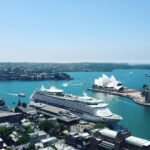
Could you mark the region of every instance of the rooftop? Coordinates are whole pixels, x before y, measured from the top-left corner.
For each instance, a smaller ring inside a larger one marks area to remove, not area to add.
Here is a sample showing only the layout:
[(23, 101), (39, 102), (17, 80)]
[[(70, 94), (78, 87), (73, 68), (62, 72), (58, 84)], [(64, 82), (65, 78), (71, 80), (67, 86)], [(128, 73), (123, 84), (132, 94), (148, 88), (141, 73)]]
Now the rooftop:
[(122, 85), (121, 87), (122, 83), (121, 82), (116, 80), (116, 79), (113, 75), (110, 77), (106, 76), (108, 75), (103, 74), (102, 77), (97, 78), (99, 79), (95, 79), (94, 84), (95, 85), (100, 87), (104, 87), (113, 88), (117, 90), (117, 91), (123, 87)]
[(55, 150), (51, 147), (48, 147), (40, 149), (41, 150)]
[(57, 140), (57, 138), (55, 137), (48, 137), (50, 138), (42, 139), (41, 141), (42, 143), (46, 143), (50, 141)]
[(62, 121), (68, 122), (76, 120), (79, 120), (79, 117), (78, 117), (70, 112), (70, 111), (67, 110), (62, 108), (50, 105), (45, 104), (41, 107), (40, 108), (38, 103), (34, 103), (33, 101), (32, 106), (37, 108), (37, 110), (41, 110), (39, 111), (46, 115), (50, 115), (54, 116), (58, 119)]
[(86, 133), (83, 133), (79, 135), (84, 138), (89, 136), (91, 134)]
[(126, 138), (126, 142), (130, 144), (136, 145), (141, 147), (145, 146), (147, 146), (145, 147), (150, 146), (150, 141), (136, 137), (132, 136), (129, 136), (131, 137)]
[(11, 116), (20, 115), (22, 113), (17, 113), (5, 111), (0, 111), (0, 117), (6, 117)]
[(50, 105), (45, 105), (41, 108), (44, 110), (56, 113), (62, 112), (66, 112), (66, 110), (61, 108)]
[(103, 129), (99, 131), (102, 135), (112, 138), (115, 138), (117, 136), (117, 132), (109, 129)]

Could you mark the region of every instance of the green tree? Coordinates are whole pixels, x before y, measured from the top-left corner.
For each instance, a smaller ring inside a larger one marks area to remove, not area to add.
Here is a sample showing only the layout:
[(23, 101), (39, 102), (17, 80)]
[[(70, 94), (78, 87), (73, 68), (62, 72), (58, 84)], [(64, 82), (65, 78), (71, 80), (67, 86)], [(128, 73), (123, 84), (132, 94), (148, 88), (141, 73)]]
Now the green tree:
[(40, 129), (45, 131), (45, 132), (49, 133), (50, 131), (54, 126), (51, 122), (52, 121), (45, 120), (43, 121), (39, 121), (38, 125)]
[(29, 147), (28, 149), (31, 150), (35, 150), (35, 146), (32, 142), (31, 144), (30, 142)]
[(55, 150), (57, 150), (57, 147), (56, 149), (55, 145), (50, 144), (49, 146), (53, 148)]
[(30, 124), (29, 126), (22, 126), (26, 131), (28, 133), (33, 133), (35, 131), (31, 128)]
[(13, 150), (13, 148), (8, 148), (5, 150)]
[(5, 140), (12, 132), (12, 131), (10, 127), (8, 127), (2, 126), (4, 127), (0, 127), (0, 137), (4, 138)]
[(105, 124), (101, 123), (98, 123), (94, 125), (93, 128), (96, 129), (102, 129), (106, 127)]
[(30, 139), (28, 135), (26, 134), (25, 134), (21, 136), (18, 141), (19, 144), (24, 144), (28, 143)]

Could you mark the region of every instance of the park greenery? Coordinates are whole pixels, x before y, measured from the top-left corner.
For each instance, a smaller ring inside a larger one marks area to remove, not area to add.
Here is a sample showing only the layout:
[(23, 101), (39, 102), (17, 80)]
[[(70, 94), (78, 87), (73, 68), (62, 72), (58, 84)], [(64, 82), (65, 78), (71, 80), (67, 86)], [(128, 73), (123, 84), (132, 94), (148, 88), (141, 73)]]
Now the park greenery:
[(18, 141), (18, 144), (24, 144), (28, 143), (30, 139), (28, 134), (26, 133), (22, 135), (21, 136)]
[(36, 150), (35, 145), (32, 143), (30, 143), (29, 146), (29, 150)]
[(42, 121), (39, 121), (38, 123), (38, 127), (42, 130), (43, 130), (48, 133), (50, 133), (54, 126), (51, 122), (52, 121), (46, 120)]
[(102, 129), (106, 127), (106, 125), (102, 123), (98, 123), (94, 125), (93, 128), (96, 129)]
[(0, 127), (0, 137), (7, 140), (8, 136), (12, 133), (12, 129), (9, 127), (4, 126)]
[(27, 126), (22, 126), (22, 128), (24, 128), (26, 132), (26, 133), (30, 134), (28, 133), (33, 133), (34, 132), (33, 128), (29, 125)]
[(52, 136), (55, 136), (60, 139), (64, 139), (65, 135), (64, 137), (63, 131), (65, 130), (68, 130), (68, 127), (63, 124), (58, 123), (54, 125), (50, 120), (45, 120), (43, 121), (39, 121), (38, 124), (39, 129), (43, 130)]

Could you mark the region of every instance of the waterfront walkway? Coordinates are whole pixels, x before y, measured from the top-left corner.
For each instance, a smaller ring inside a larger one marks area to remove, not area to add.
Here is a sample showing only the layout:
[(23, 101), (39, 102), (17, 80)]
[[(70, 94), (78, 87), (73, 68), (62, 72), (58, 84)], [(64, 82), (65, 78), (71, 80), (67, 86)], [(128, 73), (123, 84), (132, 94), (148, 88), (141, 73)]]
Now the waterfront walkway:
[(126, 97), (133, 100), (135, 102), (141, 105), (148, 106), (150, 106), (150, 103), (146, 103), (145, 100), (146, 99), (142, 96), (140, 91), (137, 91), (133, 89), (124, 88), (126, 89), (122, 92), (113, 91), (109, 90), (110, 91), (103, 89), (89, 88), (88, 90), (94, 91), (97, 92), (107, 93), (112, 95), (123, 96), (121, 97)]

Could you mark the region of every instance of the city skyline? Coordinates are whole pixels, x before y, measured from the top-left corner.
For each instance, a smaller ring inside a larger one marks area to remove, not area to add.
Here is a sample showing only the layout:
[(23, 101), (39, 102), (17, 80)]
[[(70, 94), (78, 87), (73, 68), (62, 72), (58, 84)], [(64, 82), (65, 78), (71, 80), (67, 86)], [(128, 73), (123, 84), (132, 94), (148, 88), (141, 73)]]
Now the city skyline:
[(150, 21), (149, 16), (150, 12), (149, 8), (150, 4), (149, 0), (133, 0), (121, 1), (117, 0), (111, 1), (98, 0), (90, 1), (72, 1), (68, 0), (62, 1), (47, 1), (49, 0), (42, 1), (36, 0), (28, 1), (30, 0), (23, 1), (15, 0), (13, 1), (8, 0), (0, 2), (0, 42), (1, 40), (0, 49), (1, 53), (0, 58), (0, 62), (56, 62), (60, 63), (83, 62), (114, 62), (121, 63), (119, 62), (136, 63), (150, 63), (150, 42), (149, 44), (150, 36)]

